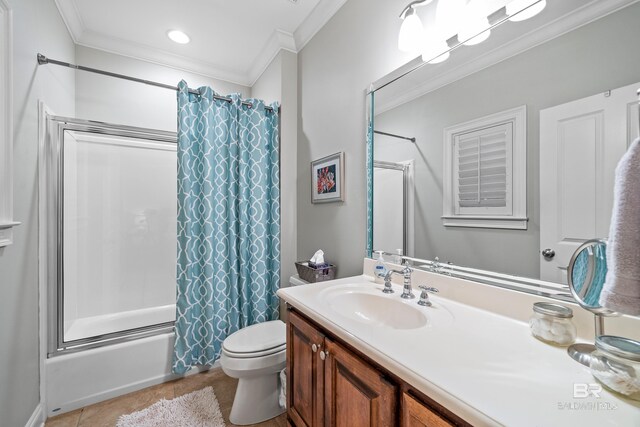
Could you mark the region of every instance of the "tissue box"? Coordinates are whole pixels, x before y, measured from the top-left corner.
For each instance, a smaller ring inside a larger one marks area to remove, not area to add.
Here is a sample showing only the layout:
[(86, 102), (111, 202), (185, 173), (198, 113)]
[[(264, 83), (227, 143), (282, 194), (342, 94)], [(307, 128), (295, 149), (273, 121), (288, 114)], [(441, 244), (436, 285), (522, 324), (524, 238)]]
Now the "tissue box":
[(331, 280), (335, 279), (336, 271), (336, 266), (332, 264), (328, 264), (328, 266), (321, 268), (316, 269), (309, 266), (308, 261), (304, 261), (300, 262), (296, 262), (295, 265), (300, 278), (311, 283), (319, 282), (324, 281)]

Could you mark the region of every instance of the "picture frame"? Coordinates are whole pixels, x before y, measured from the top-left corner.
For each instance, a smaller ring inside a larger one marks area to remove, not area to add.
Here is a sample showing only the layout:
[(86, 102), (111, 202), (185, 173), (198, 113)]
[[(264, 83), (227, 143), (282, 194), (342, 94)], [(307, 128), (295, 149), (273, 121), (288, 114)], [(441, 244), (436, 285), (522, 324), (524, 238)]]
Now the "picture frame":
[(315, 204), (319, 203), (344, 202), (345, 198), (344, 181), (345, 181), (344, 162), (344, 152), (339, 152), (311, 162), (311, 202)]

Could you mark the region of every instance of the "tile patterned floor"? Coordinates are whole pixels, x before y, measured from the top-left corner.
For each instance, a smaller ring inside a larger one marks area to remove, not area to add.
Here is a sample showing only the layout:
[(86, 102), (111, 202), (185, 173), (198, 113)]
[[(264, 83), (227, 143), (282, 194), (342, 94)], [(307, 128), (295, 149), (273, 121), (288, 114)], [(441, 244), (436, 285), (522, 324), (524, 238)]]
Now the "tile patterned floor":
[[(145, 408), (163, 398), (171, 399), (211, 385), (219, 402), (220, 408), (228, 427), (234, 427), (228, 419), (237, 385), (237, 380), (226, 376), (219, 367), (210, 371), (193, 375), (174, 381), (151, 387), (64, 414), (50, 418), (46, 422), (45, 427), (114, 427), (120, 415), (131, 413)], [(256, 427), (287, 427), (286, 414), (282, 415), (266, 422), (254, 425)]]

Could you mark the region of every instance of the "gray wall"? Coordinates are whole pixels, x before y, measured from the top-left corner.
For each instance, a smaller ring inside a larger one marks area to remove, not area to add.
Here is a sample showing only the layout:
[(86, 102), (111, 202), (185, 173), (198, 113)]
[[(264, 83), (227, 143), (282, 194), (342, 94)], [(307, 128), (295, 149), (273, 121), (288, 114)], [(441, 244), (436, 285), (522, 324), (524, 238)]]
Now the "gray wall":
[[(376, 159), (395, 161), (416, 158), (415, 252), (417, 257), (432, 259), (436, 256), (463, 265), (530, 277), (539, 277), (539, 110), (640, 81), (640, 57), (637, 53), (637, 42), (640, 38), (640, 5), (634, 5), (472, 75), (377, 116), (375, 122), (375, 128), (418, 138), (416, 145), (376, 136)], [(447, 227), (442, 226), (442, 190), (443, 128), (521, 105), (527, 105), (528, 147), (528, 230), (500, 230)], [(381, 90), (386, 98), (395, 88), (391, 85)]]
[(39, 404), (38, 268), (38, 175), (37, 171), (38, 151), (38, 100), (44, 100), (56, 114), (74, 115), (74, 71), (52, 66), (37, 67), (36, 54), (40, 52), (52, 58), (74, 62), (74, 45), (60, 16), (53, 0), (8, 0), (13, 12), (13, 61), (14, 100), (13, 104), (14, 146), (14, 219), (23, 223), (14, 230), (14, 244), (0, 250), (0, 344), (0, 425), (9, 427), (25, 425)]
[[(173, 131), (177, 129), (176, 93), (174, 91), (85, 72), (78, 72), (76, 78), (76, 110), (78, 118), (88, 119), (135, 126)], [(240, 93), (245, 97), (249, 96), (251, 88), (164, 66), (82, 46), (76, 46), (76, 60), (80, 64), (145, 79), (173, 85), (184, 79), (192, 89), (205, 85), (210, 86), (219, 94)]]
[[(365, 182), (365, 90), (370, 83), (411, 59), (397, 50), (397, 36), (400, 24), (397, 14), (405, 4), (395, 1), (373, 2), (366, 0), (349, 0), (298, 54), (299, 87), (298, 148), (298, 210), (298, 259), (309, 259), (318, 248), (324, 249), (327, 260), (338, 264), (338, 276), (343, 277), (362, 273), (362, 263), (365, 252), (366, 191)], [(342, 203), (311, 204), (310, 161), (339, 152), (345, 151), (346, 202)]]
[(251, 88), (251, 97), (263, 99), (268, 102), (277, 101), (281, 102), (281, 125), (280, 129), (281, 143), (280, 155), (281, 165), (280, 171), (281, 181), (281, 287), (287, 287), (289, 283), (289, 276), (296, 274), (294, 265), (297, 254), (297, 243), (296, 239), (297, 223), (297, 194), (296, 190), (297, 162), (297, 110), (298, 112), (297, 54), (287, 51), (281, 50), (260, 77)]

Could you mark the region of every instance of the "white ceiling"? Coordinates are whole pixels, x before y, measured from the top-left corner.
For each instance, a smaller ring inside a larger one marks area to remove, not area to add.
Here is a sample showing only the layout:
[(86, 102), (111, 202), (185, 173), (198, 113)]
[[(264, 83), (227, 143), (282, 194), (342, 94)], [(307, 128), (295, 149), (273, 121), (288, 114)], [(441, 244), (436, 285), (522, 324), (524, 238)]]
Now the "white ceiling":
[[(333, 15), (347, 0), (120, 0), (55, 0), (72, 37), (77, 44), (166, 65), (248, 86), (254, 83), (280, 49), (298, 52)], [(192, 41), (185, 45), (176, 44), (167, 38), (166, 32), (171, 29), (179, 29), (188, 34)]]

